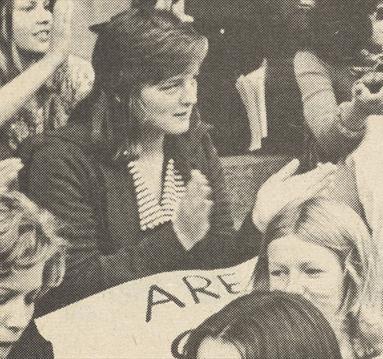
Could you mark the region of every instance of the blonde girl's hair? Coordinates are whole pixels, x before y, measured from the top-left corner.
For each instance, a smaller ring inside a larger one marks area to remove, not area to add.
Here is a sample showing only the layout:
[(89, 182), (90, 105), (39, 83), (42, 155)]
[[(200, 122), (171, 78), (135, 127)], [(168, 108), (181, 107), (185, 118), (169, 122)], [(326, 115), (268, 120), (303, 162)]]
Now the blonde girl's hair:
[[(378, 270), (377, 251), (367, 227), (359, 215), (346, 205), (326, 198), (317, 197), (308, 200), (297, 206), (292, 205), (282, 210), (270, 223), (265, 234), (265, 239), (261, 247), (259, 259), (254, 272), (254, 285), (256, 289), (269, 289), (269, 276), (267, 252), (268, 245), (275, 239), (291, 235), (297, 236), (299, 239), (325, 247), (335, 252), (339, 258), (344, 270), (344, 284), (345, 291), (340, 312), (345, 314), (347, 318), (356, 323), (363, 317), (364, 327), (374, 331), (383, 329), (381, 320), (377, 321), (375, 316), (381, 317), (381, 286), (377, 277)], [(371, 318), (371, 325), (367, 324)]]

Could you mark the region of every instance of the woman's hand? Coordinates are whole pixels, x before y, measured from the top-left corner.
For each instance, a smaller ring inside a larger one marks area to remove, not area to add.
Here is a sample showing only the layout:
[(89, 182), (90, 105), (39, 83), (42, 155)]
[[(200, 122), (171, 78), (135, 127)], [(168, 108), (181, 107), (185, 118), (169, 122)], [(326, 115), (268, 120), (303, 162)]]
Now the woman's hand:
[(352, 100), (356, 109), (367, 115), (359, 117), (358, 122), (350, 124), (344, 123), (347, 128), (349, 124), (351, 129), (359, 129), (363, 127), (365, 120), (368, 115), (378, 115), (383, 114), (383, 72), (371, 72), (366, 74), (360, 79), (356, 81), (353, 87), (352, 92), (353, 99)]
[(187, 186), (186, 191), (177, 208), (173, 220), (173, 226), (174, 230), (177, 235), (179, 240), (185, 249), (189, 250), (197, 243), (204, 238), (210, 228), (210, 213), (213, 203), (209, 198), (211, 191), (211, 189), (205, 176), (199, 170), (193, 170), (191, 173), (191, 179)]
[(71, 0), (57, 0), (54, 6), (53, 15), (53, 21), (51, 33), (51, 40), (49, 54), (52, 54), (58, 57), (64, 61), (69, 55), (70, 50), (71, 32), (71, 27), (73, 8), (73, 4)]
[(184, 22), (193, 22), (193, 17), (185, 14), (185, 1), (183, 0), (179, 0), (174, 2), (174, 4), (172, 0), (157, 0), (156, 6), (154, 6), (158, 9), (162, 9), (166, 10), (171, 11), (176, 15)]
[(23, 165), (20, 159), (18, 158), (9, 158), (0, 162), (0, 192), (3, 192), (7, 190), (10, 183), (16, 179), (18, 175), (18, 172), (22, 169)]
[(252, 214), (253, 223), (260, 231), (265, 232), (268, 225), (275, 215), (287, 205), (294, 202), (299, 204), (323, 191), (333, 180), (333, 174), (338, 167), (330, 163), (322, 165), (320, 165), (315, 169), (306, 173), (298, 175), (294, 175), (298, 169), (300, 160), (294, 159), (266, 181), (259, 190)]

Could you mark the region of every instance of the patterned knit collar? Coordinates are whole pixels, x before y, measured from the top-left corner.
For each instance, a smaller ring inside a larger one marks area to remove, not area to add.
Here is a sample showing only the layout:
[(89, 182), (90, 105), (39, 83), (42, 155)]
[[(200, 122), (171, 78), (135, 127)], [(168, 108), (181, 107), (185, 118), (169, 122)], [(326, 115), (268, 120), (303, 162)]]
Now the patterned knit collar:
[(177, 205), (185, 191), (185, 184), (182, 177), (175, 167), (173, 159), (169, 159), (166, 167), (161, 196), (160, 201), (156, 199), (154, 194), (150, 191), (136, 161), (131, 161), (128, 165), (129, 172), (132, 176), (135, 189), (138, 210), (141, 230), (153, 229), (157, 226), (172, 220)]

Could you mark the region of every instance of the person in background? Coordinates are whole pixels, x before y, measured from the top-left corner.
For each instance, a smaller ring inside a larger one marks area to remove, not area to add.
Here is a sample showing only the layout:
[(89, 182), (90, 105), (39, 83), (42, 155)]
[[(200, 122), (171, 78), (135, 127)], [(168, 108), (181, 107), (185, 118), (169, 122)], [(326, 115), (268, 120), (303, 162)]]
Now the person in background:
[(47, 130), (52, 130), (61, 126), (65, 125), (69, 114), (76, 104), (88, 94), (91, 88), (93, 80), (93, 70), (88, 62), (74, 56), (69, 56), (70, 46), (70, 28), (72, 16), (72, 1), (64, 0), (2, 0), (0, 4), (0, 154), (0, 160), (15, 155), (20, 144), (27, 136)]
[[(266, 87), (266, 103), (270, 133), (270, 149), (304, 157), (306, 169), (315, 166), (318, 161), (329, 161), (337, 162), (349, 154), (358, 146), (364, 135), (366, 120), (369, 115), (381, 113), (383, 97), (382, 92), (370, 92), (371, 86), (382, 82), (382, 74), (367, 75), (359, 80), (352, 68), (362, 61), (361, 51), (369, 44), (371, 37), (370, 5), (368, 1), (348, 0), (318, 0), (309, 5), (299, 0), (283, 0), (278, 2), (266, 1), (264, 8), (264, 19), (266, 31), (265, 50), (267, 60)], [(282, 39), (276, 43), (272, 40), (282, 33)]]
[(285, 358), (294, 359), (341, 359), (340, 350), (333, 330), (321, 312), (310, 302), (299, 295), (290, 294), (277, 291), (256, 291), (236, 299), (206, 320), (191, 332), (180, 354), (178, 347), (180, 343), (173, 343), (173, 354), (176, 358), (191, 359), (279, 359)]
[(315, 304), (323, 313), (333, 328), (339, 343), (343, 359), (370, 358), (381, 358), (383, 346), (381, 304), (381, 285), (377, 273), (377, 253), (367, 228), (359, 216), (348, 206), (328, 199), (316, 197), (308, 200), (297, 206), (287, 206), (269, 223), (254, 274), (254, 290), (277, 290), (300, 294)]
[(201, 121), (195, 108), (197, 97), (197, 78), (200, 66), (207, 52), (207, 39), (196, 32), (192, 26), (168, 11), (141, 7), (128, 10), (112, 18), (110, 22), (92, 27), (98, 34), (92, 61), (95, 72), (95, 81), (92, 93), (74, 112), (67, 127), (38, 136), (25, 145), (25, 162), (24, 189), (39, 205), (44, 206), (65, 223), (61, 233), (71, 244), (67, 264), (66, 278), (61, 286), (39, 306), (43, 312), (51, 310), (112, 286), (150, 274), (181, 269), (226, 267), (237, 264), (256, 255), (262, 229), (271, 217), (290, 200), (311, 195), (320, 191), (329, 184), (335, 166), (325, 165), (309, 173), (294, 177), (300, 161), (293, 161), (279, 172), (265, 187), (238, 234), (234, 231), (229, 196), (226, 189), (221, 163), (208, 133), (208, 126)]
[(51, 288), (58, 285), (63, 278), (64, 268), (64, 249), (66, 245), (64, 240), (57, 236), (55, 219), (46, 211), (40, 209), (21, 193), (14, 191), (0, 194), (0, 287), (0, 359), (50, 359), (54, 357), (51, 345), (42, 338), (33, 324), (29, 326), (32, 319), (36, 302)]
[(372, 3), (370, 14), (370, 18), (372, 25), (372, 30), (371, 47), (370, 51), (374, 54), (381, 54), (383, 46), (383, 1), (378, 0)]

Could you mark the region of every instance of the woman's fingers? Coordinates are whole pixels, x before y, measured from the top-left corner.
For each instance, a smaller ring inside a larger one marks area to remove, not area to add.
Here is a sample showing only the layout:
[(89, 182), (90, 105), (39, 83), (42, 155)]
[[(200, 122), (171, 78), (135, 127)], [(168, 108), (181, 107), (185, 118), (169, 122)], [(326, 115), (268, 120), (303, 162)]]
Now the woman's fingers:
[(54, 7), (53, 16), (52, 34), (50, 47), (50, 51), (59, 54), (65, 58), (69, 53), (71, 32), (71, 26), (73, 10), (73, 5), (72, 0), (57, 0)]
[(329, 176), (335, 173), (337, 166), (331, 163), (327, 163), (317, 167), (315, 169), (300, 175), (295, 176), (290, 178), (290, 180), (296, 187), (297, 192), (301, 190), (305, 191), (316, 185), (321, 182)]
[(18, 176), (18, 172), (22, 169), (23, 165), (20, 159), (16, 158), (12, 158), (1, 161), (0, 162), (0, 187), (6, 187), (10, 181), (14, 180)]
[(8, 169), (11, 170), (11, 169), (16, 170), (22, 169), (23, 165), (20, 158), (10, 158), (2, 161), (0, 161), (0, 171)]
[(276, 173), (272, 176), (271, 176), (269, 180), (274, 181), (279, 180), (277, 181), (281, 181), (285, 180), (293, 175), (298, 170), (300, 163), (298, 159), (294, 159), (291, 161)]
[(329, 187), (330, 187), (334, 180), (334, 177), (330, 176), (326, 177), (309, 188), (307, 190), (304, 194), (302, 199), (304, 201), (310, 198), (314, 197), (318, 195), (326, 195), (328, 192)]

